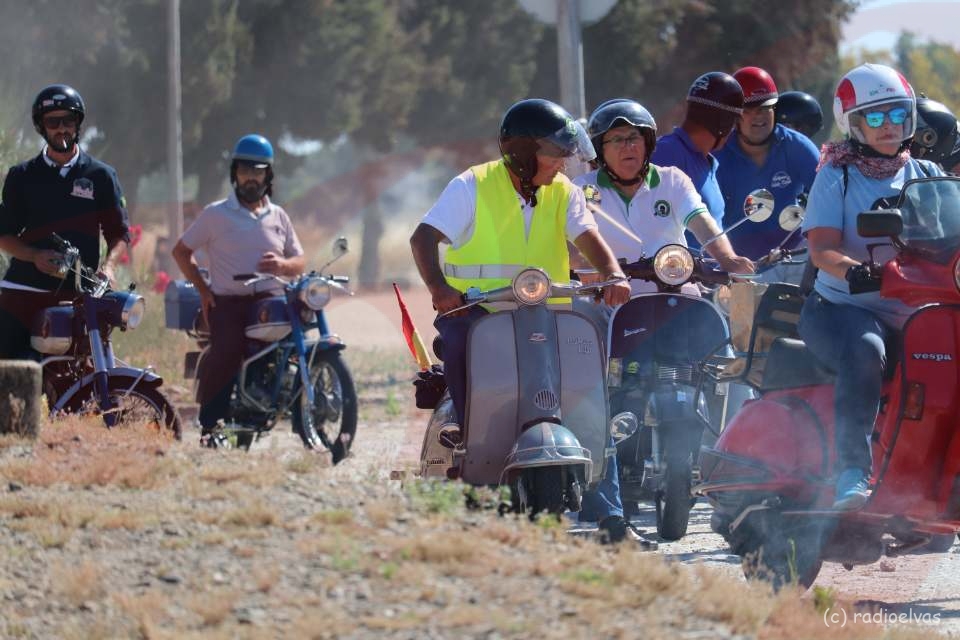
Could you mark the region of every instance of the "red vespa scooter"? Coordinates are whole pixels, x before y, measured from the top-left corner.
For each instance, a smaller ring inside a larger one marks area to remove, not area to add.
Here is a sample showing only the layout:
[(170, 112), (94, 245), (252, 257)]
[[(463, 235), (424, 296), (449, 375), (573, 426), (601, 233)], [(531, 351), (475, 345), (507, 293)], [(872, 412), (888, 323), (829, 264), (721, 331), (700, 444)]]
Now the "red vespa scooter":
[[(741, 558), (746, 577), (770, 579), (775, 588), (794, 581), (806, 587), (813, 583), (824, 561), (841, 562), (847, 569), (919, 548), (960, 530), (960, 373), (960, 178), (936, 177), (906, 182), (894, 209), (861, 213), (856, 223), (860, 236), (886, 239), (869, 248), (881, 282), (881, 295), (916, 307), (901, 333), (899, 345), (889, 350), (880, 410), (872, 435), (873, 465), (870, 499), (856, 511), (834, 511), (834, 391), (831, 374), (807, 349), (795, 332), (802, 299), (796, 286), (780, 284), (769, 287), (757, 308), (744, 377), (757, 387), (761, 399), (747, 402), (713, 446), (702, 451), (702, 481), (693, 491), (708, 498), (715, 510), (710, 524)], [(763, 333), (777, 335), (763, 359), (755, 350)], [(879, 252), (891, 252), (896, 255), (881, 266), (874, 261)], [(750, 375), (752, 366), (764, 360), (763, 375)]]

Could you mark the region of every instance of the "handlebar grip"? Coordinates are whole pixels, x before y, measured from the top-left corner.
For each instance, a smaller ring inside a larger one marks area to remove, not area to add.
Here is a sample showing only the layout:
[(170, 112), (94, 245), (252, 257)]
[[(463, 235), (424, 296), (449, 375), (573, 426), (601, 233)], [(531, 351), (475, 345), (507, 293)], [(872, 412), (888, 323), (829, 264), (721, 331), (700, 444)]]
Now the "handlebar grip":
[(351, 281), (350, 280), (349, 276), (331, 276), (331, 280), (335, 282), (342, 283), (348, 283)]
[(238, 274), (233, 276), (233, 281), (244, 281), (252, 279), (258, 276), (255, 274), (252, 273), (248, 274)]
[(724, 271), (715, 270), (703, 267), (699, 274), (701, 281), (711, 284), (724, 285), (729, 285), (731, 281), (730, 275)]

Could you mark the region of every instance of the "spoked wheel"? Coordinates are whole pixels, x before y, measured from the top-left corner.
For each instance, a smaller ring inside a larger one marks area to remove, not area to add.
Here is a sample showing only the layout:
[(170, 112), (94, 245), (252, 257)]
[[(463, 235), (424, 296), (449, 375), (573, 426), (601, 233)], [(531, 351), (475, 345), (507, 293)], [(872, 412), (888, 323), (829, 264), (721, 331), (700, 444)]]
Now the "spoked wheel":
[(665, 540), (678, 540), (686, 534), (689, 520), (689, 516), (693, 503), (691, 496), (691, 458), (689, 454), (673, 458), (668, 457), (663, 486), (656, 494), (656, 518), (658, 534)]
[[(104, 414), (104, 421), (111, 426), (145, 424), (154, 429), (160, 434), (177, 440), (181, 439), (182, 431), (179, 414), (164, 394), (155, 386), (151, 386), (141, 382), (130, 388), (135, 383), (133, 379), (112, 378), (108, 382), (108, 393), (114, 407), (109, 416)], [(79, 390), (64, 406), (65, 412), (80, 414), (101, 413), (93, 383)]]
[(813, 584), (822, 566), (820, 553), (822, 536), (816, 523), (799, 523), (789, 526), (778, 513), (770, 511), (758, 511), (748, 516), (740, 526), (742, 532), (738, 529), (738, 542), (733, 552), (741, 556), (742, 569), (746, 578), (763, 580), (771, 583), (775, 592), (789, 584), (797, 584), (806, 589)]
[(313, 406), (308, 406), (307, 393), (301, 393), (299, 402), (295, 404), (292, 413), (292, 425), (308, 449), (326, 448), (331, 450), (334, 465), (347, 456), (356, 432), (357, 416), (356, 394), (351, 374), (337, 352), (323, 352), (315, 358), (310, 375), (315, 395)]

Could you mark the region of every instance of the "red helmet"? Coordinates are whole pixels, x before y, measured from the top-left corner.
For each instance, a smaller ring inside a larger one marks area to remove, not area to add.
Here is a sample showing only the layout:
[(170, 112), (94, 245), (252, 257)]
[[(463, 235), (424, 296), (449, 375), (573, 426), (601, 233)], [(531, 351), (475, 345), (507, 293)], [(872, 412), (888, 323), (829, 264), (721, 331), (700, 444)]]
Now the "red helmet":
[(907, 140), (913, 137), (915, 131), (917, 118), (916, 99), (913, 89), (904, 77), (893, 68), (884, 65), (865, 63), (848, 72), (841, 80), (835, 92), (833, 110), (836, 123), (841, 132), (857, 142), (864, 144), (865, 140), (860, 128), (864, 113), (868, 110), (882, 105), (893, 104), (903, 107), (906, 112), (906, 118), (902, 121), (903, 127), (902, 139)]
[(775, 105), (778, 99), (778, 92), (775, 82), (768, 72), (758, 67), (751, 66), (741, 68), (732, 75), (741, 86), (744, 96), (744, 108)]

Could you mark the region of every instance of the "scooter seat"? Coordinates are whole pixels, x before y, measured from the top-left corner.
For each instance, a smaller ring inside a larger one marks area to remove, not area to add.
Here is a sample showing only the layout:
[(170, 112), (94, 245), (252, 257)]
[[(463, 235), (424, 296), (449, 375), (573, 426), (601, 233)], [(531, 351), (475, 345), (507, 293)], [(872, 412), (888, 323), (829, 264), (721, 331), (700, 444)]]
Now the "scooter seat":
[(759, 387), (760, 392), (823, 384), (832, 384), (835, 378), (834, 373), (825, 368), (808, 349), (802, 340), (780, 337), (771, 344), (763, 374), (762, 383)]

